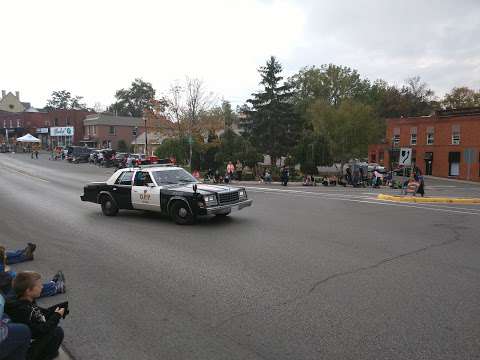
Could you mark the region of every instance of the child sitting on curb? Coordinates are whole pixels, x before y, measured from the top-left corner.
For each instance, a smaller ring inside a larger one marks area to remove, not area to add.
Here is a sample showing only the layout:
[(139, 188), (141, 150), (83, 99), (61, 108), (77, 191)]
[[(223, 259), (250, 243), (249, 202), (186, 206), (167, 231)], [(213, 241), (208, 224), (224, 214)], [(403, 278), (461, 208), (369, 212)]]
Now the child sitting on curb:
[(64, 333), (62, 328), (58, 326), (60, 319), (65, 317), (68, 313), (68, 303), (59, 304), (47, 309), (38, 306), (35, 300), (40, 297), (42, 289), (41, 276), (35, 272), (25, 271), (17, 274), (13, 282), (13, 288), (17, 297), (16, 300), (7, 303), (5, 308), (6, 312), (13, 322), (25, 324), (30, 328), (32, 341), (28, 354), (28, 358), (32, 360), (48, 360), (53, 359), (58, 356), (58, 351), (64, 337)]

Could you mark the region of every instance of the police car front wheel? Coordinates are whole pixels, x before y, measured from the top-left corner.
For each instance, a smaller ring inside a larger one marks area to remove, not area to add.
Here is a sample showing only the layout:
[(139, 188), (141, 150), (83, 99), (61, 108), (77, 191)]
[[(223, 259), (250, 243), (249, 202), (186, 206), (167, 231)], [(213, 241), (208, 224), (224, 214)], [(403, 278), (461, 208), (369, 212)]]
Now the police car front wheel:
[(170, 210), (170, 214), (173, 220), (178, 224), (183, 225), (187, 224), (191, 224), (194, 222), (195, 218), (188, 206), (185, 202), (181, 201), (175, 201), (172, 205)]

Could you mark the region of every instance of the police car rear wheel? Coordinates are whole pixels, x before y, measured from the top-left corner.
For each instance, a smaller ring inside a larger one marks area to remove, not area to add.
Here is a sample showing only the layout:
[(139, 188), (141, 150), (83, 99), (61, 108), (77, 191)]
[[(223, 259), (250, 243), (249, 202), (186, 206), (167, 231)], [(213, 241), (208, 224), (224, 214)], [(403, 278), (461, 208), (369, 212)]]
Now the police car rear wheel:
[(115, 216), (118, 212), (118, 208), (114, 201), (109, 197), (108, 196), (104, 196), (101, 200), (101, 206), (103, 214), (107, 216)]
[(170, 214), (173, 220), (178, 224), (183, 225), (187, 224), (191, 224), (193, 223), (195, 219), (193, 215), (185, 202), (181, 201), (175, 201), (177, 202), (173, 203), (171, 207)]

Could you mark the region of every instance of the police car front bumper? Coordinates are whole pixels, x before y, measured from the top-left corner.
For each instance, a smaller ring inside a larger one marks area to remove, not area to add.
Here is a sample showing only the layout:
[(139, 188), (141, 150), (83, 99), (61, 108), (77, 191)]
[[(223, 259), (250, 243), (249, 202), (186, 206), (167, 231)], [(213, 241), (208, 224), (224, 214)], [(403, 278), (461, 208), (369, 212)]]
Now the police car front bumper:
[(238, 211), (243, 209), (243, 208), (251, 206), (253, 201), (250, 199), (249, 199), (236, 203), (230, 204), (211, 207), (207, 207), (205, 210), (207, 215), (216, 214), (224, 214), (228, 213), (232, 211)]

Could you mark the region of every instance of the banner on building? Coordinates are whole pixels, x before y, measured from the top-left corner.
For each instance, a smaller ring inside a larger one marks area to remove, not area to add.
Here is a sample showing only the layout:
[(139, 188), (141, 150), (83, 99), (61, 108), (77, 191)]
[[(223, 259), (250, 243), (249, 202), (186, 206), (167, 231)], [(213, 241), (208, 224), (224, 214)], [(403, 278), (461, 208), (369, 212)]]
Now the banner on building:
[(48, 134), (49, 130), (48, 128), (37, 128), (36, 131), (37, 134)]
[(50, 130), (50, 136), (73, 136), (74, 134), (74, 127), (51, 127)]

